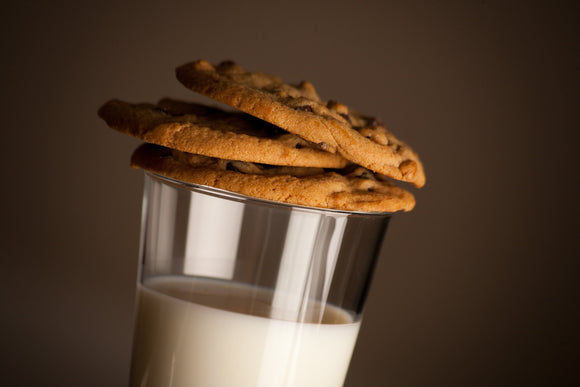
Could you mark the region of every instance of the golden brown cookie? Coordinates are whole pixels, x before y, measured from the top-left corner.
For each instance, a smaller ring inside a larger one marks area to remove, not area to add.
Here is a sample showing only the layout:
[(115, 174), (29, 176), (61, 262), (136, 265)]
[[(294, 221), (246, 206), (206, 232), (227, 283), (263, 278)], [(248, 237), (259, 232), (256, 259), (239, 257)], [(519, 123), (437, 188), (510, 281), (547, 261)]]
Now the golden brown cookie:
[(108, 101), (99, 111), (99, 116), (105, 120), (110, 127), (148, 142), (187, 152), (226, 159), (277, 165), (328, 168), (343, 168), (348, 162), (342, 156), (324, 151), (317, 146), (293, 134), (288, 133), (273, 125), (246, 114), (238, 112), (227, 112), (220, 109), (163, 98), (157, 105), (147, 104), (132, 104), (117, 100)]
[[(375, 120), (362, 116), (339, 103), (321, 100), (311, 83), (303, 82), (296, 86), (288, 85), (278, 78), (266, 74), (249, 72), (229, 60), (214, 67), (206, 61), (200, 60), (177, 67), (176, 73), (178, 80), (188, 88), (278, 126), (311, 142), (316, 143), (329, 152), (337, 152), (345, 158), (371, 170), (398, 180), (410, 182), (419, 188), (425, 184), (425, 177), (422, 165), (417, 155), (409, 146), (397, 140), (382, 126), (375, 125)], [(385, 143), (377, 142), (374, 135), (366, 135), (369, 131), (383, 132)]]
[(131, 160), (131, 166), (185, 182), (218, 188), (257, 198), (292, 204), (339, 210), (377, 212), (411, 211), (416, 201), (411, 193), (388, 182), (376, 180), (370, 171), (360, 168), (343, 175), (335, 172), (325, 172), (299, 177), (288, 174), (272, 174), (245, 173), (236, 168), (235, 164), (197, 155), (191, 156), (167, 148), (145, 143), (135, 151)]

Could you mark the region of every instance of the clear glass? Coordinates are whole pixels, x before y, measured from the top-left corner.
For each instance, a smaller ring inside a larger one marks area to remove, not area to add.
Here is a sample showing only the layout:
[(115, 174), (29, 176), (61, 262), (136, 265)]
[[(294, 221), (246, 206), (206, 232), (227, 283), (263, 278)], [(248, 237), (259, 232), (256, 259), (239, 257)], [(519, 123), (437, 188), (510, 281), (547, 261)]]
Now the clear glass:
[(146, 173), (144, 191), (138, 302), (130, 384), (134, 387), (223, 387), (342, 386), (356, 341), (365, 300), (390, 217), (389, 213), (361, 213), (318, 209), (254, 199), (220, 190), (186, 183)]

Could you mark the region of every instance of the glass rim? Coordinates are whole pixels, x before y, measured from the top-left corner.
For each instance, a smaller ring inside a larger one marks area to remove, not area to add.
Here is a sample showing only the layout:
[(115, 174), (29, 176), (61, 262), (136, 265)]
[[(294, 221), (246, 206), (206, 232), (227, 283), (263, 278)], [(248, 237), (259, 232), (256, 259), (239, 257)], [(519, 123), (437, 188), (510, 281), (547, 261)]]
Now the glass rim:
[(285, 208), (291, 210), (297, 210), (306, 212), (327, 213), (334, 215), (370, 217), (391, 217), (394, 212), (366, 211), (355, 211), (309, 206), (282, 202), (254, 197), (223, 189), (199, 184), (187, 182), (149, 171), (144, 171), (146, 175), (165, 183), (189, 190), (195, 192), (206, 194), (223, 199), (231, 200), (242, 203), (254, 203), (260, 205)]

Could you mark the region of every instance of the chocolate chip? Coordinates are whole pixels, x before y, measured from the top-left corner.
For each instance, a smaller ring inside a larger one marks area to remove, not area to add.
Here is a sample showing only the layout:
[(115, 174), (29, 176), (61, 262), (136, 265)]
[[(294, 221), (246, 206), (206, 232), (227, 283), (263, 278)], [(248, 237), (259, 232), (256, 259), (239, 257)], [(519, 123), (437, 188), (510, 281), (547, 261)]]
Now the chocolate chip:
[(174, 117), (179, 116), (183, 115), (169, 110), (163, 107), (157, 106), (153, 108), (153, 110), (161, 112), (169, 116), (170, 116)]
[(367, 170), (363, 170), (358, 177), (358, 178), (367, 179), (373, 179), (374, 176), (373, 176), (372, 172), (371, 172)]
[(372, 117), (370, 118), (369, 119), (369, 125), (371, 126), (375, 126), (379, 127), (386, 128), (386, 125), (381, 121), (376, 118)]
[(352, 122), (348, 114), (343, 113), (339, 113), (339, 115), (345, 119), (350, 125)]
[(313, 112), (313, 110), (311, 106), (307, 105), (303, 105), (303, 106), (296, 107), (295, 109), (301, 111)]
[(157, 106), (156, 105), (153, 109), (153, 110), (158, 111), (165, 113), (168, 113), (167, 110), (161, 107)]
[(226, 166), (226, 170), (231, 171), (240, 172), (240, 170), (230, 162), (228, 162)]

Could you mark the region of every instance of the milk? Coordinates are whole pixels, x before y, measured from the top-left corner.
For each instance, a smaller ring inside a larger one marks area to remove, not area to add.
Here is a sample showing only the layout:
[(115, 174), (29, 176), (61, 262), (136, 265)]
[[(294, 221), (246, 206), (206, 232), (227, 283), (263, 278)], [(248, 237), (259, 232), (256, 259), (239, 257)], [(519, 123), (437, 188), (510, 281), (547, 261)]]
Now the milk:
[(273, 293), (219, 280), (193, 280), (177, 277), (159, 277), (139, 287), (139, 305), (131, 377), (131, 387), (239, 387), (342, 386), (354, 347), (360, 323), (354, 322), (349, 314), (337, 308), (309, 306), (311, 312), (303, 316), (307, 321), (322, 322), (321, 324), (311, 322), (299, 323), (288, 321), (283, 311), (272, 310), (269, 303)]

